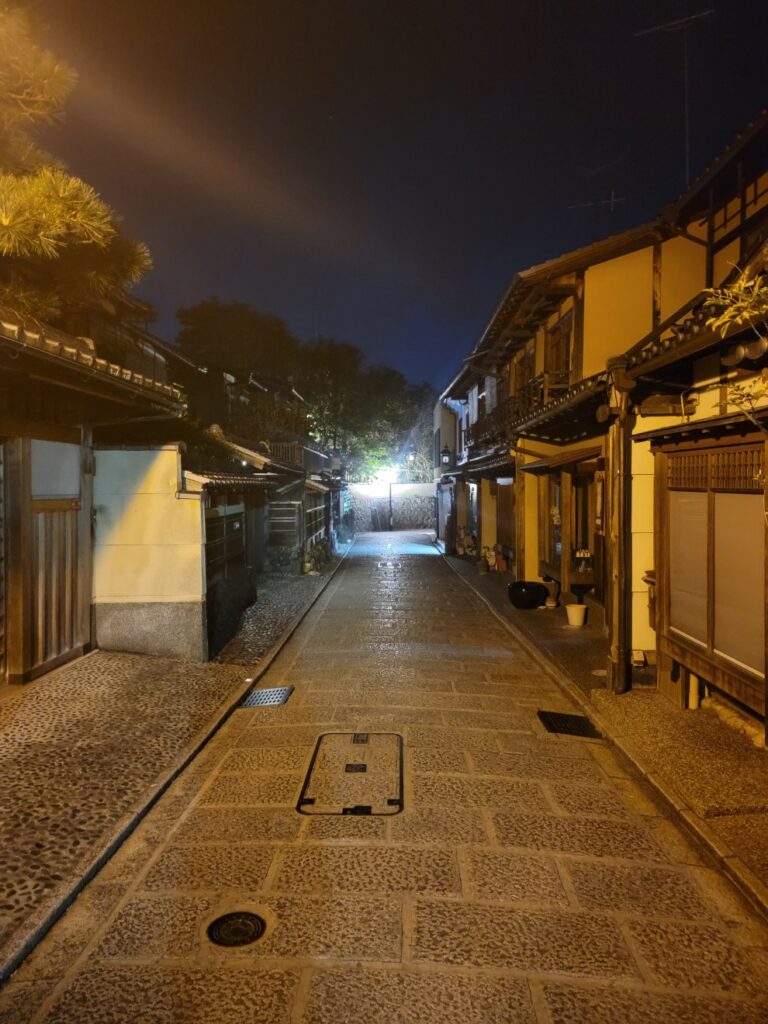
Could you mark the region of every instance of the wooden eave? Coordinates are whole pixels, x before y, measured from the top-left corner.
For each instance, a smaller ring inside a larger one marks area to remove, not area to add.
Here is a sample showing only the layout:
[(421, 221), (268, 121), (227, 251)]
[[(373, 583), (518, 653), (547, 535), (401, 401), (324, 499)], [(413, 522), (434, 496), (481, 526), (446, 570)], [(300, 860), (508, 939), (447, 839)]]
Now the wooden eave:
[(569, 444), (604, 434), (607, 430), (608, 422), (599, 423), (596, 417), (598, 406), (605, 404), (609, 378), (608, 374), (602, 373), (582, 380), (556, 399), (543, 406), (535, 414), (507, 424), (508, 431), (523, 438), (529, 438), (556, 445)]
[(501, 450), (497, 448), (494, 452), (486, 454), (476, 459), (470, 459), (461, 467), (459, 475), (466, 478), (471, 478), (477, 476), (494, 477), (514, 474), (515, 466), (515, 454), (505, 445)]
[(698, 212), (706, 211), (709, 206), (709, 191), (715, 187), (718, 179), (768, 128), (768, 108), (763, 108), (754, 121), (747, 125), (745, 129), (736, 135), (715, 160), (698, 175), (665, 213), (665, 218), (677, 221), (690, 219)]
[[(563, 280), (578, 275), (590, 267), (655, 243), (674, 234), (672, 227), (658, 219), (625, 232), (599, 240), (588, 245), (522, 271), (514, 278), (469, 358), (477, 360), (483, 354), (488, 353), (488, 365), (510, 356), (527, 342), (541, 325), (577, 287), (577, 280)], [(451, 384), (454, 390), (459, 378)]]
[(100, 358), (77, 339), (51, 329), (31, 330), (2, 318), (0, 322), (0, 348), (10, 352), (30, 374), (55, 384), (86, 392), (105, 399), (127, 403), (142, 401), (173, 416), (182, 416), (186, 409), (186, 399), (181, 389), (130, 370), (120, 365)]
[(555, 471), (561, 471), (585, 462), (599, 458), (603, 453), (603, 447), (601, 443), (551, 455), (526, 464), (521, 467), (524, 472), (536, 475), (543, 475)]
[(768, 421), (768, 407), (755, 409), (753, 416), (763, 426), (760, 427), (742, 412), (704, 419), (688, 421), (634, 434), (632, 438), (632, 442), (650, 441), (654, 446), (669, 442), (683, 443), (695, 440), (710, 440), (724, 438), (732, 438), (759, 433), (765, 429), (765, 425)]
[[(625, 353), (628, 375), (635, 378), (648, 374), (676, 362), (704, 354), (736, 336), (751, 329), (752, 325), (762, 321), (763, 317), (756, 317), (754, 321), (733, 326), (724, 335), (716, 334), (705, 324), (709, 316), (704, 308), (709, 296), (709, 291), (705, 289), (696, 295), (629, 349)], [(742, 273), (749, 277), (761, 273), (768, 261), (768, 245), (761, 241), (755, 248), (742, 268), (734, 268), (725, 283), (734, 279)]]
[(215, 490), (232, 492), (253, 491), (265, 491), (275, 485), (275, 479), (273, 474), (252, 475), (221, 472), (214, 470), (197, 473), (190, 470), (184, 470), (184, 476), (185, 488), (192, 493)]

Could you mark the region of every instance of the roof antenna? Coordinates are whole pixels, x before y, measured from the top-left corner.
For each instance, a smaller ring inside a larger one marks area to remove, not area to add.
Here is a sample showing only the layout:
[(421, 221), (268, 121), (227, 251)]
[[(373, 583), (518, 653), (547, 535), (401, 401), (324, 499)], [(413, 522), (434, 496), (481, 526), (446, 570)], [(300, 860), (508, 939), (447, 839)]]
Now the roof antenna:
[(688, 29), (695, 23), (714, 15), (717, 11), (713, 8), (708, 10), (646, 29), (635, 33), (635, 38), (662, 32), (668, 33), (681, 32), (683, 40), (684, 104), (685, 165), (685, 187), (690, 183), (690, 107)]
[(578, 209), (602, 206), (609, 206), (611, 214), (613, 214), (617, 205), (624, 202), (625, 198), (616, 194), (616, 190), (612, 188), (608, 199), (569, 205), (567, 209)]

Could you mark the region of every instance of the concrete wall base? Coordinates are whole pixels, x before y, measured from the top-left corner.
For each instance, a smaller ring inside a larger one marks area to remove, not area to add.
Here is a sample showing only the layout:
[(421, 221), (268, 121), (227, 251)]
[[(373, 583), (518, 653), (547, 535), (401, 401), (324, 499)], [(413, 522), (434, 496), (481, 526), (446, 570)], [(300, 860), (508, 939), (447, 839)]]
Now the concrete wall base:
[(194, 662), (205, 662), (209, 658), (205, 601), (193, 602), (99, 603), (93, 606), (95, 643), (100, 649), (172, 658)]

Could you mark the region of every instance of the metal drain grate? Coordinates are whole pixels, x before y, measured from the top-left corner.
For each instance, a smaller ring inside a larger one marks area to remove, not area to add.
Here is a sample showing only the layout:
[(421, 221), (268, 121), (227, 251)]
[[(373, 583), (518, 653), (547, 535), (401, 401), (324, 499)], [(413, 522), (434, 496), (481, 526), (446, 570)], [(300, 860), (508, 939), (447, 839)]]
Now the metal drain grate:
[(251, 691), (242, 702), (241, 707), (252, 707), (275, 706), (285, 704), (294, 690), (293, 686), (283, 687), (255, 690)]
[(584, 716), (551, 711), (538, 710), (537, 714), (541, 722), (549, 732), (580, 737), (600, 739), (602, 735), (593, 725), (589, 719)]
[(383, 562), (381, 561), (376, 564), (379, 569), (402, 569), (402, 563), (398, 562), (389, 561)]
[(242, 911), (228, 913), (216, 919), (208, 926), (207, 935), (211, 942), (217, 945), (227, 947), (236, 947), (248, 945), (260, 939), (266, 931), (266, 923), (262, 918), (251, 912)]

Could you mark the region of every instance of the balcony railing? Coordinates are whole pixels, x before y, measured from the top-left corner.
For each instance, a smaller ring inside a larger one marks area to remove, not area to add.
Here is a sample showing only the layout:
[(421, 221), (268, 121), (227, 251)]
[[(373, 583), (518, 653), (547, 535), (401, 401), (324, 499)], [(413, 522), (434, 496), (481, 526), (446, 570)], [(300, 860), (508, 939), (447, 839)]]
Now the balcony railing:
[(470, 425), (467, 434), (467, 446), (476, 449), (489, 446), (509, 440), (508, 431), (510, 425), (534, 414), (541, 408), (568, 389), (570, 385), (570, 374), (566, 372), (546, 372), (535, 377), (521, 387), (517, 392), (498, 404), (493, 410), (481, 416), (475, 424)]
[(309, 475), (318, 475), (324, 471), (330, 472), (331, 466), (331, 461), (330, 457), (307, 447), (297, 442), (271, 442), (270, 447), (270, 454), (280, 461), (303, 468)]

